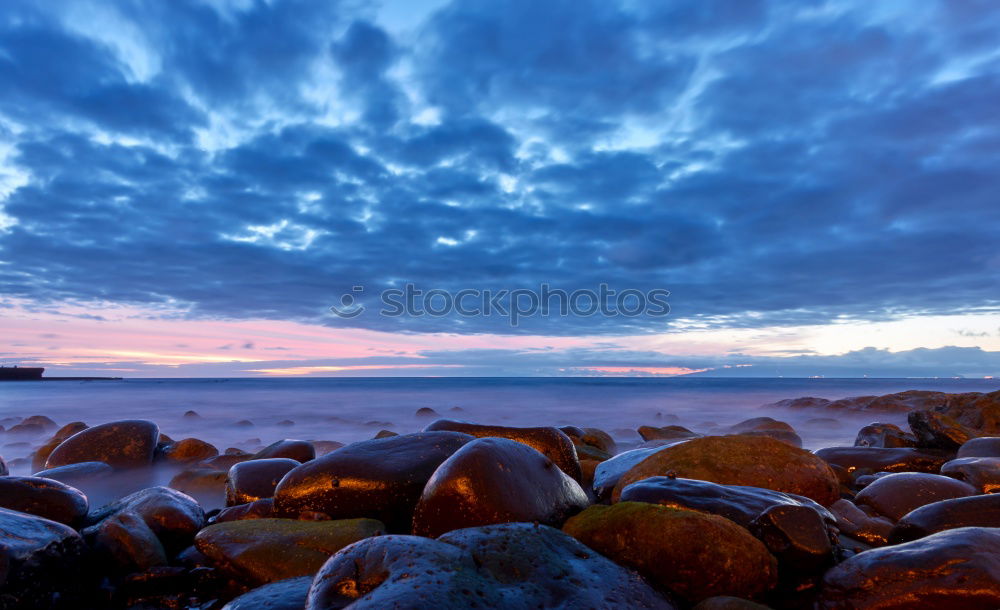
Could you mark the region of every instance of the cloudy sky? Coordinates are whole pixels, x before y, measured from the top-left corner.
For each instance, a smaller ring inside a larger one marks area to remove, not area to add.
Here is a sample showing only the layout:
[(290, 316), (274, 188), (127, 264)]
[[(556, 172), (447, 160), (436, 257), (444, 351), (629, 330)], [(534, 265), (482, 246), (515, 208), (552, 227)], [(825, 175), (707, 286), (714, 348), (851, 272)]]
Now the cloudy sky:
[[(0, 4), (0, 359), (7, 363), (40, 363), (59, 373), (146, 376), (343, 375), (651, 375), (1000, 376), (1000, 11), (993, 0), (839, 1), (394, 0), (385, 2), (279, 0), (5, 1)], [(383, 316), (378, 294), (408, 283), (425, 290), (597, 289), (669, 290), (669, 316), (527, 316), (515, 328), (503, 316)], [(366, 311), (348, 320), (329, 313), (347, 293)]]

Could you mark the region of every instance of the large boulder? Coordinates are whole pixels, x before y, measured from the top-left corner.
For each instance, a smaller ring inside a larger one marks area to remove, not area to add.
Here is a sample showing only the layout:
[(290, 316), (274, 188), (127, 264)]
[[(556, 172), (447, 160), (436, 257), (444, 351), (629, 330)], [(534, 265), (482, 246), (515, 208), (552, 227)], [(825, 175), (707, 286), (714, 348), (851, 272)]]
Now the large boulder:
[(201, 529), (205, 522), (204, 511), (194, 499), (178, 491), (165, 487), (151, 487), (131, 494), (92, 513), (88, 516), (89, 521), (97, 526), (106, 519), (123, 512), (131, 512), (138, 516), (155, 534), (169, 553), (174, 553), (190, 545), (195, 534)]
[(834, 609), (857, 608), (943, 610), (991, 610), (1000, 606), (1000, 529), (971, 527), (945, 531), (908, 543), (869, 550), (855, 555), (827, 572), (824, 578), (824, 585), (816, 604), (817, 609)]
[(226, 506), (233, 506), (272, 497), (277, 486), (284, 475), (300, 465), (298, 461), (288, 458), (267, 458), (247, 461), (233, 465), (229, 470), (225, 485), (226, 493)]
[(46, 469), (84, 462), (103, 462), (116, 469), (136, 468), (149, 466), (152, 462), (157, 445), (159, 430), (154, 422), (143, 420), (126, 420), (99, 425), (85, 429), (71, 436), (57, 446), (48, 457), (45, 465)]
[(737, 434), (763, 436), (768, 436), (787, 443), (796, 447), (802, 447), (802, 440), (793, 427), (786, 422), (764, 416), (747, 419), (732, 426), (727, 431), (732, 434)]
[(930, 503), (948, 499), (970, 496), (976, 494), (976, 489), (968, 484), (946, 476), (923, 473), (894, 473), (877, 479), (862, 490), (855, 496), (854, 503), (870, 506), (880, 514), (896, 521), (911, 511)]
[(196, 438), (187, 438), (169, 444), (162, 449), (160, 454), (165, 461), (173, 463), (181, 463), (198, 462), (212, 458), (220, 454), (218, 450), (214, 445)]
[(837, 517), (837, 526), (841, 533), (855, 540), (860, 541), (867, 545), (875, 547), (887, 544), (889, 536), (894, 526), (894, 522), (886, 517), (878, 516), (872, 516), (847, 499), (841, 499), (830, 506), (830, 511)]
[(949, 451), (955, 451), (970, 439), (978, 436), (977, 432), (965, 426), (948, 416), (934, 411), (926, 410), (919, 410), (908, 413), (908, 423), (920, 447), (934, 448)]
[(529, 446), (503, 438), (479, 438), (463, 446), (439, 466), (425, 486), (414, 513), (413, 534), (436, 537), (448, 531), (469, 527), (511, 522), (536, 522), (559, 527), (566, 518), (589, 505), (588, 497), (578, 483), (563, 472), (548, 458)]
[(989, 493), (1000, 492), (1000, 458), (992, 457), (966, 457), (952, 460), (944, 464), (941, 469), (941, 474), (966, 482), (976, 488), (979, 493)]
[[(593, 478), (593, 491), (598, 500), (603, 501), (610, 499), (614, 489), (626, 472), (653, 454), (666, 449), (669, 445), (636, 449), (622, 452), (605, 461), (600, 462), (595, 468)], [(685, 438), (677, 443), (684, 442)]]
[(920, 472), (937, 473), (942, 465), (952, 457), (950, 453), (923, 449), (911, 448), (845, 447), (831, 447), (818, 450), (815, 454), (830, 464), (844, 469), (853, 476), (878, 472)]
[(834, 503), (839, 497), (839, 483), (835, 474), (825, 462), (809, 452), (769, 437), (745, 436), (732, 436), (696, 438), (655, 453), (648, 457), (623, 475), (615, 487), (612, 498), (617, 499), (622, 489), (631, 483), (655, 476), (668, 475), (723, 484), (759, 487), (805, 496), (825, 506)]
[(638, 502), (622, 502), (611, 506), (595, 505), (569, 520), (563, 530), (596, 551), (618, 563), (637, 570), (652, 582), (675, 593), (692, 603), (716, 595), (731, 595), (750, 598), (760, 596), (777, 583), (777, 562), (763, 544), (743, 528), (725, 518), (684, 509), (678, 509)]
[(101, 564), (112, 567), (117, 573), (126, 574), (141, 572), (157, 566), (165, 566), (168, 562), (167, 553), (158, 537), (140, 515), (130, 510), (125, 510), (116, 513), (105, 519), (86, 533)]
[(211, 525), (201, 530), (195, 538), (195, 547), (217, 566), (240, 581), (253, 585), (258, 585), (316, 573), (331, 556), (348, 545), (363, 539), (385, 533), (383, 524), (373, 519), (351, 519), (327, 521), (304, 521), (285, 519), (256, 519), (227, 522)]
[(316, 456), (315, 448), (312, 443), (303, 440), (283, 439), (272, 444), (262, 449), (253, 456), (253, 459), (285, 458), (294, 460), (303, 463), (313, 460)]
[(81, 568), (85, 546), (79, 534), (68, 526), (49, 520), (19, 512), (0, 508), (0, 607), (12, 609), (59, 608), (81, 608), (76, 598), (79, 593)]
[(486, 425), (446, 419), (440, 419), (425, 427), (425, 431), (450, 431), (464, 433), (478, 438), (489, 437), (505, 438), (525, 444), (535, 449), (550, 459), (568, 475), (577, 481), (581, 481), (581, 468), (574, 444), (566, 434), (554, 427), (514, 427)]
[(906, 447), (916, 447), (918, 442), (916, 437), (904, 431), (893, 423), (873, 423), (860, 429), (856, 437), (854, 446), (859, 447), (893, 448)]
[(956, 456), (957, 458), (976, 457), (996, 457), (1000, 458), (1000, 436), (991, 436), (989, 437), (979, 437), (971, 439), (964, 443), (958, 450)]
[(0, 476), (0, 507), (35, 515), (74, 527), (80, 524), (87, 515), (88, 503), (86, 496), (78, 490), (55, 480), (35, 477)]
[(924, 505), (908, 513), (901, 518), (889, 535), (889, 542), (896, 543), (910, 541), (942, 531), (966, 527), (979, 527), (1000, 528), (1000, 494), (988, 494), (944, 500)]
[(392, 531), (409, 532), (414, 509), (426, 483), (439, 465), (474, 437), (454, 432), (425, 432), (355, 443), (299, 466), (286, 474), (274, 492), (275, 515), (295, 518), (304, 512), (320, 512), (334, 519), (368, 517), (380, 520)]
[(675, 607), (633, 572), (610, 561), (558, 530), (542, 525), (513, 523), (452, 531), (435, 540), (416, 536), (389, 535), (367, 539), (346, 548), (329, 559), (313, 581), (306, 606), (307, 610), (325, 610), (349, 607), (353, 610), (380, 610), (386, 608), (435, 608), (443, 610), (469, 608), (601, 608), (670, 609)]

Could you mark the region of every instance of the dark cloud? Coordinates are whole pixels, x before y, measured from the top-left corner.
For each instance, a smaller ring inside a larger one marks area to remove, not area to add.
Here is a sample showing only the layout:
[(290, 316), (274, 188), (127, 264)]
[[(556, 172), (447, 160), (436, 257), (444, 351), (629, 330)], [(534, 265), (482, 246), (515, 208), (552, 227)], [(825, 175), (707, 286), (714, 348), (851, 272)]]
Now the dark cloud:
[[(902, 314), (997, 310), (998, 253), (1000, 129), (995, 117), (1000, 78), (992, 44), (1000, 30), (996, 11), (976, 12), (963, 3), (940, 2), (900, 14), (862, 2), (670, 2), (633, 6), (611, 2), (519, 2), (454, 2), (430, 16), (413, 38), (400, 38), (348, 4), (285, 1), (216, 8), (203, 2), (118, 2), (107, 5), (134, 33), (138, 51), (72, 28), (44, 6), (12, 1), (0, 8), (0, 133), (11, 143), (3, 164), (22, 177), (0, 203), (0, 261), (0, 293), (42, 305), (92, 299), (180, 308), (190, 317), (282, 319), (406, 332), (583, 334), (657, 332), (677, 318), (733, 327), (821, 323), (836, 319), (886, 320)], [(429, 289), (577, 288), (670, 289), (671, 318), (533, 317), (512, 329), (502, 317), (389, 318), (376, 315), (379, 290), (407, 282)], [(368, 313), (348, 321), (329, 316), (326, 309), (359, 284)], [(144, 54), (153, 68), (137, 77), (130, 54)]]

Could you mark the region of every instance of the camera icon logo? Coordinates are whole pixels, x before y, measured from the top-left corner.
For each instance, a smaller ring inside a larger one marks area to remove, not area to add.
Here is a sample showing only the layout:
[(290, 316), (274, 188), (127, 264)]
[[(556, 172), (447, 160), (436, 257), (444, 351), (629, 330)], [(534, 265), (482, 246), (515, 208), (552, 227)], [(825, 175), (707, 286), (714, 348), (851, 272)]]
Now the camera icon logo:
[[(332, 314), (342, 318), (349, 319), (354, 318), (362, 314), (365, 310), (364, 305), (357, 303), (354, 295), (350, 293), (346, 293), (341, 296), (341, 306), (334, 305), (329, 308)], [(354, 286), (351, 293), (364, 293), (364, 287), (362, 286)]]

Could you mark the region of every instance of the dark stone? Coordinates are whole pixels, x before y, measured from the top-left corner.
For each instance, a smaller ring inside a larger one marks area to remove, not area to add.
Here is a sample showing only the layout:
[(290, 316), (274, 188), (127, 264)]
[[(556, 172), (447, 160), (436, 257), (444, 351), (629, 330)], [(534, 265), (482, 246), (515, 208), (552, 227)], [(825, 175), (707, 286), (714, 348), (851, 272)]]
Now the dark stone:
[(276, 515), (295, 518), (304, 511), (322, 512), (334, 519), (368, 517), (380, 520), (392, 531), (410, 531), (413, 510), (427, 481), (440, 464), (463, 445), (472, 440), (471, 436), (453, 432), (424, 432), (356, 443), (304, 464), (287, 473), (275, 490), (274, 505)]
[(254, 589), (232, 600), (221, 609), (223, 610), (302, 610), (305, 605), (307, 596), (313, 579), (311, 575), (281, 580), (270, 583)]
[(637, 431), (641, 438), (646, 441), (655, 440), (673, 440), (691, 438), (702, 436), (680, 425), (669, 425), (661, 427), (645, 426), (640, 426)]
[(441, 464), (427, 483), (416, 507), (413, 522), (413, 534), (436, 538), (445, 532), (461, 528), (511, 522), (535, 522), (559, 526), (569, 516), (584, 509), (589, 503), (587, 496), (577, 482), (564, 473), (548, 458), (527, 445), (504, 438), (480, 438), (466, 444)]
[(945, 476), (923, 473), (894, 473), (876, 480), (856, 495), (854, 500), (855, 504), (865, 504), (872, 507), (880, 514), (897, 521), (907, 513), (921, 506), (937, 501), (974, 495), (977, 491), (971, 485)]
[(949, 451), (955, 451), (970, 439), (979, 435), (972, 430), (946, 415), (932, 411), (921, 410), (908, 413), (908, 423), (918, 442), (918, 446)]
[(58, 426), (55, 421), (44, 415), (36, 415), (34, 416), (30, 416), (24, 419), (21, 423), (23, 425), (36, 425), (41, 426), (43, 430), (49, 430), (57, 428)]
[(315, 449), (309, 441), (284, 439), (271, 444), (258, 452), (253, 457), (253, 459), (284, 458), (292, 459), (297, 461), (303, 463), (313, 460), (316, 456)]
[(941, 474), (966, 482), (976, 488), (979, 493), (991, 493), (1000, 492), (1000, 458), (994, 457), (967, 457), (953, 460), (945, 463), (941, 469)]
[(178, 491), (165, 487), (151, 487), (129, 495), (92, 513), (88, 519), (91, 523), (98, 523), (120, 512), (131, 511), (140, 517), (157, 536), (169, 553), (182, 549), (190, 545), (194, 536), (205, 522), (204, 512), (194, 499)]
[(75, 601), (80, 591), (80, 573), (85, 546), (79, 534), (68, 526), (45, 519), (15, 511), (0, 508), (0, 607), (12, 609), (57, 608), (77, 608), (81, 606)]
[(320, 440), (316, 441), (312, 441), (317, 457), (325, 455), (330, 453), (345, 446), (343, 443), (337, 441)]
[(244, 419), (245, 420), (240, 420), (234, 423), (234, 427), (241, 428), (250, 428), (254, 427), (254, 423), (252, 421)]
[(187, 410), (182, 416), (182, 418), (187, 419), (201, 419), (201, 416), (197, 412), (192, 410)]
[(5, 460), (0, 456), (0, 476), (5, 476), (9, 474), (8, 466)]
[(653, 454), (663, 450), (670, 445), (630, 450), (618, 454), (596, 466), (593, 479), (593, 490), (598, 500), (602, 501), (610, 499), (613, 491), (623, 475), (635, 466)]
[(729, 596), (714, 596), (703, 600), (694, 606), (691, 610), (770, 610), (769, 607), (741, 598)]
[(168, 563), (166, 551), (157, 536), (139, 514), (129, 510), (124, 510), (114, 514), (103, 520), (93, 529), (85, 532), (103, 563), (112, 563), (118, 572), (125, 574), (143, 571), (155, 566), (162, 566)]
[(164, 460), (175, 463), (183, 463), (203, 461), (217, 456), (219, 453), (217, 448), (209, 443), (195, 438), (187, 438), (168, 445), (163, 450), (161, 454)]
[(793, 427), (788, 423), (765, 416), (752, 418), (736, 424), (730, 427), (728, 432), (732, 434), (767, 436), (799, 448), (802, 446), (802, 440)]
[(238, 453), (228, 453), (211, 458), (203, 462), (205, 467), (215, 470), (228, 471), (233, 465), (254, 459), (254, 455), (241, 451)]
[(822, 520), (832, 525), (837, 521), (831, 512), (819, 504), (806, 497), (752, 486), (722, 485), (700, 480), (660, 476), (642, 480), (624, 487), (620, 497), (620, 501), (644, 502), (714, 514), (727, 518), (746, 528), (764, 512), (778, 506), (803, 506), (814, 510)]
[(45, 464), (47, 459), (53, 450), (63, 441), (80, 431), (87, 429), (88, 426), (82, 422), (71, 422), (61, 428), (47, 441), (33, 453), (31, 466), (33, 473), (45, 469)]
[(329, 559), (313, 581), (306, 604), (307, 610), (323, 610), (349, 607), (353, 610), (380, 610), (386, 608), (436, 608), (443, 610), (470, 608), (599, 608), (670, 609), (674, 607), (636, 574), (611, 562), (560, 531), (546, 526), (514, 523), (453, 531), (436, 540), (413, 536), (388, 535), (366, 539), (343, 550)]
[(779, 562), (782, 580), (794, 585), (802, 579), (814, 577), (822, 573), (833, 561), (834, 548), (831, 539), (833, 531), (816, 510), (809, 506), (785, 504), (769, 507), (750, 524), (750, 532), (763, 543)]
[(55, 480), (37, 477), (21, 477), (5, 476), (0, 478), (0, 507), (30, 514), (52, 520), (73, 527), (79, 525), (87, 515), (88, 503), (86, 496), (78, 490)]
[(824, 585), (816, 604), (816, 609), (867, 608), (918, 608), (922, 610), (991, 609), (1000, 607), (1000, 528), (960, 528), (939, 533), (908, 543), (865, 551), (854, 556), (828, 571), (824, 579)]
[(167, 486), (195, 499), (204, 509), (210, 510), (224, 507), (226, 503), (226, 484), (228, 477), (228, 472), (209, 468), (191, 468), (176, 474), (170, 481)]
[(372, 519), (351, 519), (327, 521), (305, 521), (285, 519), (257, 519), (218, 523), (202, 529), (195, 538), (195, 547), (220, 568), (243, 582), (259, 585), (289, 578), (314, 574), (331, 556), (344, 547), (362, 539), (384, 534), (384, 524)]
[(564, 527), (564, 531), (616, 563), (635, 569), (655, 584), (673, 592), (692, 603), (718, 594), (754, 598), (773, 588), (777, 581), (777, 564), (765, 546), (745, 529), (724, 518), (689, 510), (671, 508), (640, 502), (622, 502), (611, 506), (595, 505), (569, 520)]
[(436, 418), (440, 417), (440, 414), (432, 408), (426, 407), (421, 407), (415, 411), (415, 416), (419, 418)]
[(832, 447), (818, 450), (815, 454), (832, 465), (840, 466), (856, 477), (858, 472), (867, 473), (883, 471), (890, 472), (920, 472), (937, 473), (942, 465), (952, 457), (950, 453), (923, 449), (911, 448), (842, 447)]
[(580, 440), (586, 445), (592, 446), (612, 455), (617, 452), (617, 447), (616, 443), (610, 434), (598, 428), (587, 427), (582, 429), (584, 433)]
[(678, 477), (708, 481), (721, 484), (760, 487), (805, 496), (825, 506), (839, 500), (839, 483), (835, 474), (825, 462), (809, 452), (769, 437), (740, 435), (695, 438), (654, 453), (625, 473), (618, 482), (612, 496), (615, 500), (624, 487), (634, 482), (655, 476), (674, 475)]
[(858, 447), (897, 448), (904, 447), (916, 447), (918, 443), (917, 438), (911, 434), (905, 432), (896, 425), (888, 423), (874, 423), (859, 429), (854, 445)]
[(478, 438), (489, 437), (507, 438), (530, 446), (550, 459), (568, 475), (579, 483), (581, 479), (581, 471), (575, 447), (569, 437), (557, 428), (551, 427), (513, 427), (485, 425), (446, 419), (434, 421), (424, 431), (449, 431), (465, 433)]
[(267, 518), (273, 518), (273, 498), (265, 498), (244, 504), (228, 507), (221, 510), (214, 518), (213, 523), (220, 523), (232, 521)]
[(837, 527), (844, 534), (869, 546), (875, 547), (887, 544), (889, 535), (894, 525), (893, 521), (881, 516), (871, 516), (849, 500), (842, 499), (830, 506), (830, 510), (837, 519)]
[(918, 539), (938, 532), (965, 527), (979, 527), (1000, 528), (1000, 494), (989, 494), (938, 501), (915, 509), (902, 517), (890, 534), (889, 541), (894, 544)]
[(68, 438), (53, 450), (46, 462), (47, 469), (78, 463), (98, 461), (120, 469), (145, 467), (150, 465), (157, 445), (158, 429), (155, 423), (143, 420), (127, 420), (104, 424), (85, 429)]
[(285, 474), (301, 464), (297, 460), (286, 458), (270, 458), (268, 459), (257, 459), (236, 464), (230, 469), (225, 483), (226, 501), (226, 506), (234, 506), (240, 504), (244, 504), (265, 498), (271, 498), (278, 483)]
[(976, 457), (1000, 457), (1000, 437), (980, 437), (971, 439), (966, 442), (959, 448), (956, 456), (957, 458)]
[(81, 491), (87, 498), (91, 507), (99, 506), (114, 499), (119, 482), (114, 476), (114, 469), (102, 462), (84, 462), (36, 472), (34, 476), (58, 481)]
[(395, 436), (399, 436), (399, 434), (395, 432), (388, 430), (383, 429), (378, 431), (373, 438), (376, 439), (389, 438)]

